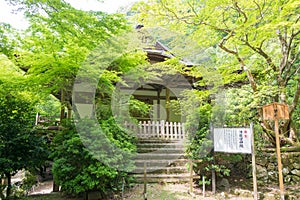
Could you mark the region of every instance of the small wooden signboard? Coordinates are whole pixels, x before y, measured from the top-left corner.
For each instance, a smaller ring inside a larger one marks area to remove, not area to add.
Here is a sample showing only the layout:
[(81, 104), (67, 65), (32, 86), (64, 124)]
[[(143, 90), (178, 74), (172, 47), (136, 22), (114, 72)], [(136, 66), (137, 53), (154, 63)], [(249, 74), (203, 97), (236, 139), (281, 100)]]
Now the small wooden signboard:
[(289, 119), (288, 105), (280, 103), (273, 103), (263, 106), (263, 116), (264, 120), (274, 120), (275, 118), (280, 119)]
[(277, 156), (279, 180), (280, 192), (280, 200), (284, 200), (285, 199), (284, 194), (284, 185), (283, 181), (282, 164), (281, 159), (280, 144), (279, 131), (279, 127), (278, 123), (279, 119), (284, 120), (289, 119), (289, 116), (288, 105), (280, 103), (273, 103), (263, 106), (263, 119), (266, 120), (274, 120), (275, 124), (275, 130), (276, 146), (276, 150)]

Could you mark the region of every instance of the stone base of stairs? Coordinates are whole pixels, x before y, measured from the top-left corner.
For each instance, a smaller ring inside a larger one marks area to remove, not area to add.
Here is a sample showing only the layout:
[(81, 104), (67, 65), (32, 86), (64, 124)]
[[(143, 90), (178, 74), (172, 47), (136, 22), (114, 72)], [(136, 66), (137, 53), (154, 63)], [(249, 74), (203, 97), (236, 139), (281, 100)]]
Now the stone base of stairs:
[(138, 153), (135, 159), (135, 163), (136, 167), (132, 174), (136, 183), (143, 183), (145, 178), (144, 173), (146, 169), (146, 183), (159, 183), (163, 182), (168, 183), (182, 183), (190, 181), (190, 174), (188, 170), (187, 160), (184, 155), (184, 145), (182, 141), (175, 140), (175, 141), (170, 140), (152, 139), (143, 139), (138, 142), (137, 149)]
[[(190, 181), (190, 174), (188, 173), (181, 173), (179, 174), (147, 174), (146, 178), (146, 182), (149, 183), (185, 183)], [(135, 178), (135, 182), (139, 183), (143, 183), (145, 179), (143, 174), (135, 174), (134, 177)], [(193, 178), (199, 178), (201, 177), (197, 176), (193, 175)]]

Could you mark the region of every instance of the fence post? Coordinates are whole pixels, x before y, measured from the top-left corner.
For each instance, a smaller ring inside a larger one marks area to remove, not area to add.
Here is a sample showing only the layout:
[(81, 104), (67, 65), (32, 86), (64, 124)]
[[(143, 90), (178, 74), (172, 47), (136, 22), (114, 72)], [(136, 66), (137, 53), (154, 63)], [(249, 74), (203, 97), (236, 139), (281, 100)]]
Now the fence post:
[[(147, 125), (148, 127), (147, 126), (148, 134), (148, 138), (150, 136), (151, 137), (152, 136), (151, 129), (151, 121), (148, 121)], [(146, 132), (146, 134), (147, 134), (147, 133)]]
[(164, 120), (161, 120), (161, 122), (160, 126), (162, 138), (165, 139), (165, 125)]
[(144, 200), (147, 200), (147, 165), (146, 164), (148, 163), (144, 162)]
[(185, 129), (184, 125), (186, 124), (182, 123), (182, 130), (183, 138), (185, 139), (186, 138), (185, 133)]
[(159, 138), (161, 137), (160, 132), (160, 128), (159, 124), (160, 126), (159, 121), (154, 122), (156, 123), (156, 129), (155, 127), (156, 131), (156, 135), (158, 139)]
[(205, 198), (205, 176), (202, 177), (203, 187), (203, 198)]
[(143, 121), (143, 137), (145, 137), (147, 132), (146, 121)]
[(178, 129), (177, 125), (177, 124), (178, 123), (174, 122), (174, 139), (179, 139), (178, 135), (177, 132), (178, 134), (177, 127)]
[(143, 136), (141, 136), (142, 134), (142, 123), (140, 120), (138, 126), (137, 136), (138, 138)]
[(192, 160), (189, 160), (190, 172), (190, 194), (194, 193), (193, 192), (193, 164)]
[(173, 131), (173, 122), (170, 122), (170, 134), (172, 140), (174, 138)]
[(167, 120), (165, 124), (166, 130), (166, 136), (167, 134), (166, 138), (169, 139), (170, 138), (169, 131), (169, 123)]
[(156, 125), (155, 121), (151, 121), (152, 137), (156, 137), (156, 131), (155, 128), (156, 130)]
[(178, 133), (179, 139), (184, 139), (182, 136), (181, 125), (180, 121), (179, 123), (178, 121)]

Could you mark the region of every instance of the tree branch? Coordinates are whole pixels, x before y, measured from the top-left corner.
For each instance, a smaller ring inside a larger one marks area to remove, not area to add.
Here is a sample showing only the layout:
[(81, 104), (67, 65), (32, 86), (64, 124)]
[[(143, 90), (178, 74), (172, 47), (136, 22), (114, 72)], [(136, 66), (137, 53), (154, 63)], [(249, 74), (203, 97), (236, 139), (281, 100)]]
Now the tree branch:
[(238, 5), (238, 4), (237, 0), (235, 3), (234, 1), (234, 6), (235, 10), (242, 14), (244, 18), (244, 22), (245, 24), (248, 20), (248, 18), (245, 12), (243, 11), (242, 10)]
[[(191, 15), (189, 16), (179, 17), (174, 10), (170, 9), (163, 1), (160, 1), (161, 4), (164, 9), (165, 9), (173, 15), (178, 21), (182, 21), (187, 24), (191, 24), (197, 26), (201, 25), (205, 25), (210, 27), (215, 30), (221, 31), (225, 33), (229, 33), (233, 31), (229, 29), (226, 29), (215, 26), (203, 21), (198, 22), (192, 21), (194, 22), (189, 22), (186, 18), (194, 17)], [(166, 14), (165, 15), (166, 17)]]
[(196, 17), (198, 17), (198, 13), (196, 11), (194, 6), (190, 4), (192, 3), (189, 1), (187, 1), (187, 3), (192, 10)]
[[(288, 49), (287, 60), (285, 65), (283, 69), (287, 70), (286, 71), (285, 76), (286, 74), (286, 78), (285, 82), (287, 83), (291, 78), (294, 75), (299, 72), (299, 67), (297, 68), (296, 69), (294, 72), (290, 73), (291, 70), (293, 65), (298, 58), (300, 54), (300, 52), (295, 48), (297, 48), (297, 44), (294, 43), (293, 47), (292, 44), (296, 36), (300, 34), (300, 30), (294, 33), (294, 30), (292, 30), (292, 33), (287, 45)], [(291, 61), (288, 60), (289, 56), (291, 60)]]
[(296, 69), (292, 72), (290, 72), (292, 68), (293, 65), (299, 56), (300, 54), (300, 52), (298, 52), (295, 57), (289, 64), (289, 66), (286, 70), (286, 77), (285, 84), (287, 84), (290, 79), (299, 72), (300, 68), (300, 66), (299, 64), (297, 68), (296, 66)]
[(257, 86), (254, 78), (250, 70), (246, 68), (246, 66), (243, 59), (240, 57), (238, 51), (235, 51), (230, 49), (225, 46), (225, 44), (230, 38), (234, 36), (234, 34), (232, 31), (229, 35), (223, 38), (218, 46), (223, 50), (228, 53), (233, 54), (237, 59), (241, 65), (242, 66), (242, 70), (246, 71), (248, 79), (250, 83), (252, 89), (254, 93), (257, 92)]
[(270, 57), (263, 51), (261, 47), (255, 47), (249, 43), (248, 39), (248, 35), (246, 35), (246, 40), (244, 40), (245, 44), (254, 51), (260, 55), (264, 58), (265, 58), (265, 59), (269, 66), (273, 67), (272, 68), (275, 72), (279, 70), (277, 69), (276, 65), (273, 62), (271, 57)]
[(281, 44), (281, 52), (283, 56), (282, 57), (279, 68), (281, 75), (282, 73), (287, 66), (289, 54), (290, 49), (286, 39), (286, 34), (285, 32), (284, 37), (282, 34), (280, 30), (277, 30), (278, 37)]
[[(294, 95), (294, 98), (289, 110), (289, 114), (291, 117), (293, 113), (297, 106), (299, 100), (300, 94), (300, 74), (298, 77), (298, 81), (297, 88)], [(298, 68), (299, 70), (299, 67)]]
[(222, 12), (222, 22), (225, 26), (228, 30), (229, 28), (225, 21), (225, 14), (224, 16), (225, 12), (226, 11)]
[(201, 25), (194, 22), (189, 22), (187, 19), (187, 18), (192, 17), (193, 17), (193, 15), (189, 16), (179, 17), (174, 10), (170, 9), (164, 2), (165, 1), (160, 1), (160, 2), (164, 9), (171, 13), (177, 20), (182, 21), (187, 24), (191, 24), (196, 26), (199, 25)]
[(262, 11), (262, 10), (259, 4), (254, 0), (253, 2), (255, 3), (258, 8), (261, 18), (263, 18), (264, 17)]

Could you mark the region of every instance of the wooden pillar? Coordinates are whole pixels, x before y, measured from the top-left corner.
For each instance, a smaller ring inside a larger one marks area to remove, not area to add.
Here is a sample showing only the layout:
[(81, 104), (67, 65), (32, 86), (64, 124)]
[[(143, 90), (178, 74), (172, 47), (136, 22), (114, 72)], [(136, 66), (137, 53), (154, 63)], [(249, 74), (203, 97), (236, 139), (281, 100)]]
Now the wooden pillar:
[(279, 131), (278, 119), (279, 118), (275, 117), (275, 127), (276, 143), (276, 150), (277, 154), (278, 168), (279, 179), (280, 193), (280, 200), (284, 200), (285, 199), (284, 196), (284, 186), (283, 181), (282, 166), (281, 155), (280, 148)]
[(147, 200), (147, 164), (148, 163), (144, 162), (144, 193), (143, 191), (144, 200)]
[(12, 189), (12, 185), (11, 178), (12, 178), (10, 173), (6, 173), (5, 175), (7, 179), (7, 184), (6, 197), (9, 197), (11, 195)]
[[(65, 93), (63, 89), (61, 89), (61, 106), (60, 121), (60, 126), (62, 123), (62, 121), (65, 117)], [(59, 186), (54, 179), (53, 177), (53, 192), (59, 192)]]
[(157, 121), (160, 121), (160, 95), (161, 91), (160, 87), (157, 91)]
[(61, 109), (60, 118), (60, 122), (62, 122), (62, 121), (65, 117), (65, 96), (64, 91), (65, 90), (61, 89)]
[(69, 119), (71, 119), (72, 115), (72, 106), (70, 102), (68, 102), (67, 105), (68, 110), (67, 117)]
[(252, 155), (252, 170), (253, 182), (253, 186), (254, 200), (258, 200), (257, 182), (256, 167), (255, 150), (254, 135), (254, 131), (253, 122), (251, 122), (250, 127), (252, 135), (251, 141)]
[[(213, 150), (212, 166), (212, 193), (215, 194), (216, 192), (216, 178), (215, 163), (215, 156), (214, 147), (213, 145), (213, 149), (212, 152)], [(213, 144), (214, 144), (214, 128), (212, 122), (210, 125), (210, 131)]]
[(166, 88), (166, 121), (170, 121), (170, 107), (169, 109), (170, 101), (170, 89), (168, 88)]

